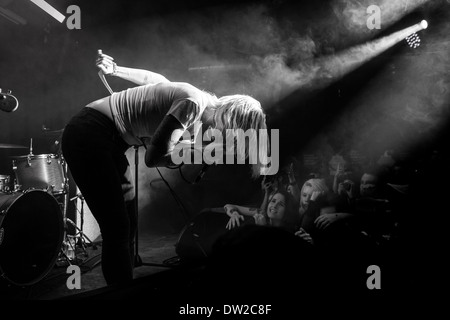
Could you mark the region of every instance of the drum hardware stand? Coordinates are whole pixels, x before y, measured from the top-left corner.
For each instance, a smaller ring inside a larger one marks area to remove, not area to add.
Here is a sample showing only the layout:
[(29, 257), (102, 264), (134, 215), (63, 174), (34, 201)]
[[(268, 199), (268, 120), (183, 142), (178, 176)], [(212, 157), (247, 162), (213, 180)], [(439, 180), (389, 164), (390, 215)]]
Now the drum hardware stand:
[[(66, 265), (61, 261), (64, 260), (70, 265), (78, 263), (77, 246), (81, 247), (83, 256), (85, 257), (89, 256), (86, 250), (87, 247), (86, 240), (96, 249), (96, 247), (91, 240), (87, 237), (83, 231), (84, 217), (84, 198), (81, 194), (77, 194), (74, 198), (69, 199), (69, 186), (67, 176), (67, 168), (66, 164), (63, 160), (61, 164), (63, 166), (64, 170), (65, 179), (64, 184), (64, 190), (63, 194), (64, 198), (63, 211), (63, 216), (64, 230), (63, 241), (62, 245), (61, 252), (62, 257), (58, 258), (59, 265)], [(80, 217), (81, 215), (81, 229), (71, 219), (67, 217), (67, 211), (69, 202), (76, 200), (78, 198), (80, 198), (82, 207), (81, 208)], [(73, 235), (68, 235), (67, 230), (68, 224), (75, 228), (77, 234)], [(68, 255), (67, 252), (72, 252), (72, 254)]]
[[(30, 152), (28, 156), (29, 156), (29, 159), (32, 155), (33, 157), (33, 151), (32, 153), (33, 149), (33, 140), (34, 139), (30, 138)], [(28, 160), (29, 165), (30, 164), (30, 160)]]
[(139, 145), (135, 145), (134, 147), (135, 151), (135, 199), (134, 197), (135, 206), (134, 210), (135, 210), (136, 225), (135, 240), (135, 248), (134, 263), (134, 267), (147, 266), (166, 267), (172, 267), (164, 264), (150, 263), (144, 263), (139, 255), (138, 228), (139, 225), (138, 220), (138, 180), (138, 176), (139, 154)]
[(66, 221), (70, 223), (78, 232), (75, 234), (74, 238), (79, 238), (76, 242), (76, 244), (82, 248), (86, 256), (87, 254), (86, 250), (87, 246), (86, 241), (92, 246), (94, 250), (98, 248), (96, 246), (91, 239), (83, 232), (84, 220), (84, 198), (81, 193), (76, 195), (76, 196), (70, 199), (70, 201), (73, 201), (79, 198), (81, 202), (81, 210), (79, 211), (81, 220), (80, 223), (81, 227), (79, 228), (73, 221), (66, 217)]
[[(67, 230), (67, 222), (70, 221), (72, 225), (73, 225), (71, 220), (67, 218), (67, 209), (69, 200), (68, 199), (68, 187), (67, 180), (66, 178), (64, 189), (63, 197), (64, 197), (62, 210), (63, 214), (63, 222), (64, 226), (62, 248), (61, 246), (60, 255), (57, 260), (57, 266), (73, 265), (73, 261), (76, 259), (75, 252), (75, 246), (72, 240), (71, 242)], [(70, 249), (73, 254), (68, 255)]]

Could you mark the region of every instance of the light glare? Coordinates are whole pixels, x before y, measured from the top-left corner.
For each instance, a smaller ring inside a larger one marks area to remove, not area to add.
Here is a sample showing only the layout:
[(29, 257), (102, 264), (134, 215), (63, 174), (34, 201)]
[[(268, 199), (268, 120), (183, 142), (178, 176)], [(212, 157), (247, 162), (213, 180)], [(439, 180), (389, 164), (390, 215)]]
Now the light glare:
[(426, 20), (422, 20), (420, 24), (423, 29), (427, 29), (428, 25), (428, 22)]

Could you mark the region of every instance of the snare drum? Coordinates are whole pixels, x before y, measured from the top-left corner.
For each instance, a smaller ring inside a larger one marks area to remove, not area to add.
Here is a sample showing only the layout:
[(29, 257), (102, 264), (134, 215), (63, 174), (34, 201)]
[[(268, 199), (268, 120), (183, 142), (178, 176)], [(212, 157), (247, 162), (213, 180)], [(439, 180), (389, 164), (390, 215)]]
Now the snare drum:
[(14, 156), (12, 161), (14, 173), (15, 172), (17, 186), (15, 186), (16, 191), (21, 190), (35, 189), (48, 190), (55, 194), (61, 194), (66, 193), (66, 182), (64, 166), (64, 160), (57, 155), (53, 154), (41, 154), (39, 155), (30, 155), (15, 157)]
[(10, 191), (10, 176), (8, 175), (0, 175), (0, 192), (1, 192), (5, 193)]

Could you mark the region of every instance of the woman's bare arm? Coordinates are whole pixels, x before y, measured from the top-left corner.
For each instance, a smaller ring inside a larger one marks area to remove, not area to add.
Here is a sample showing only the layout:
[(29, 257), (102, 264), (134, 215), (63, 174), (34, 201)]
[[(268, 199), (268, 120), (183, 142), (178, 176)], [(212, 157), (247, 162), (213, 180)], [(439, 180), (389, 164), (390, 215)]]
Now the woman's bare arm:
[(121, 78), (139, 85), (154, 84), (164, 82), (170, 82), (167, 78), (162, 75), (158, 73), (147, 70), (141, 69), (131, 68), (119, 66), (114, 62), (114, 58), (108, 55), (101, 53), (97, 55), (96, 65), (105, 75), (109, 75)]

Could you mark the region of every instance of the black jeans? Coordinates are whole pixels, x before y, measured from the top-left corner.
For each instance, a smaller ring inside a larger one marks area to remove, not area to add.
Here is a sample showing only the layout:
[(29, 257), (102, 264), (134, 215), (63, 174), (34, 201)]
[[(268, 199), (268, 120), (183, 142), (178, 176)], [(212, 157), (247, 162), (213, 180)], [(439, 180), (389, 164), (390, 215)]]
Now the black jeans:
[(102, 237), (102, 269), (104, 277), (108, 285), (126, 282), (133, 279), (134, 250), (134, 238), (137, 227), (137, 218), (134, 208), (134, 190), (131, 171), (125, 152), (129, 147), (120, 136), (112, 121), (107, 117), (98, 111), (85, 106), (66, 126), (62, 138), (62, 152), (74, 180), (85, 199), (88, 206), (99, 225)]

